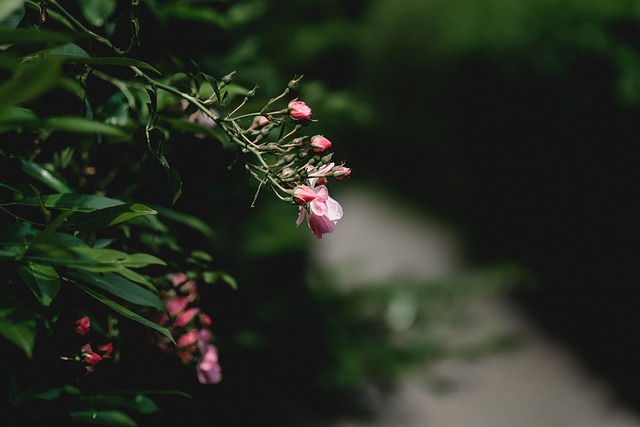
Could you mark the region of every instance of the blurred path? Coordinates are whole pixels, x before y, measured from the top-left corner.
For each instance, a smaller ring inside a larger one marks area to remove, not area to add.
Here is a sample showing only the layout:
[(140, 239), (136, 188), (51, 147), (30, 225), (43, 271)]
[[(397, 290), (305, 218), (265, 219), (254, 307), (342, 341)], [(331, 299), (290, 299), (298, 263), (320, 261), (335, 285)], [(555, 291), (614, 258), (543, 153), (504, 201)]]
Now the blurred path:
[[(470, 307), (474, 325), (469, 334), (481, 334), (489, 328), (514, 332), (524, 339), (523, 345), (516, 350), (497, 354), (472, 362), (449, 360), (432, 365), (402, 380), (397, 394), (379, 399), (379, 416), (375, 424), (344, 420), (331, 427), (360, 427), (367, 426), (390, 427), (640, 427), (640, 419), (614, 403), (605, 385), (590, 377), (566, 349), (544, 336), (510, 303), (497, 298), (490, 301), (480, 301)], [(370, 280), (391, 277), (435, 278), (455, 270), (462, 262), (457, 255), (455, 236), (421, 217), (396, 208), (370, 191), (353, 188), (337, 196), (346, 214), (332, 235), (327, 236), (315, 246), (314, 260), (339, 271), (339, 279), (346, 288), (362, 285)], [(430, 391), (429, 384), (450, 384), (445, 394)]]

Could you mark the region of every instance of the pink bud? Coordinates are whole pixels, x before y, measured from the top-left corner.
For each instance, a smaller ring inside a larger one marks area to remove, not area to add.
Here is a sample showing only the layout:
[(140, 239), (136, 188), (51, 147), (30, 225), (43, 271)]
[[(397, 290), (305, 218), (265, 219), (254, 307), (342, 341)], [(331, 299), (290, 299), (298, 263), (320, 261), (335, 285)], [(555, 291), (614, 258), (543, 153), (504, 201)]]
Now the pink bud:
[(200, 313), (199, 315), (199, 319), (201, 324), (204, 328), (207, 328), (211, 326), (212, 325), (212, 321), (209, 315), (208, 315), (204, 313)]
[(90, 344), (86, 343), (82, 348), (82, 352), (81, 354), (83, 362), (87, 363), (89, 365), (95, 365), (101, 361), (102, 357), (98, 354), (92, 351)]
[(171, 281), (174, 286), (177, 286), (187, 281), (188, 280), (188, 276), (186, 274), (182, 273), (178, 273), (170, 276)]
[(85, 316), (75, 321), (76, 329), (75, 327), (75, 332), (80, 335), (84, 336), (90, 329), (90, 319), (86, 316)]
[(307, 120), (312, 116), (312, 110), (304, 102), (300, 101), (291, 101), (288, 105), (288, 109), (290, 117), (295, 120), (301, 120), (299, 121)]
[(297, 186), (294, 190), (293, 196), (295, 203), (300, 205), (304, 205), (313, 200), (317, 197), (317, 196), (313, 189), (305, 185), (300, 185), (302, 186)]
[(347, 179), (351, 174), (351, 169), (344, 166), (337, 166), (333, 171), (333, 175), (335, 179), (339, 181), (343, 181)]
[(98, 352), (102, 353), (102, 358), (109, 358), (111, 355), (113, 351), (113, 345), (110, 341), (109, 343), (102, 345), (98, 347)]
[(331, 147), (332, 144), (331, 141), (324, 137), (320, 135), (315, 135), (317, 136), (312, 137), (310, 145), (314, 152), (319, 153), (320, 153), (326, 150)]

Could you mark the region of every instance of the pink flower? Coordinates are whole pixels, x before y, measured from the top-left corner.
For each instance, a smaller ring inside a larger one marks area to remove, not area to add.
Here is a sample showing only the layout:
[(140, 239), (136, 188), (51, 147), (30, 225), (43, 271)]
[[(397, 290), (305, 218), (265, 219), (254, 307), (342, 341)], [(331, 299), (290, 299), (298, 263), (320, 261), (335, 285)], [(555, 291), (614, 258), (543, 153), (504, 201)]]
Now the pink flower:
[(191, 346), (197, 343), (198, 339), (198, 334), (197, 330), (194, 329), (182, 335), (178, 338), (177, 343), (176, 343), (178, 348), (183, 348)]
[(210, 316), (205, 313), (200, 313), (199, 315), (199, 319), (202, 326), (202, 327), (207, 328), (211, 327), (212, 323), (212, 320)]
[(113, 345), (110, 341), (109, 343), (102, 345), (98, 347), (98, 352), (102, 354), (102, 358), (110, 358), (113, 351)]
[[(81, 356), (84, 363), (91, 366), (95, 365), (101, 361), (102, 357), (98, 354), (93, 351), (89, 343), (86, 343), (82, 348)], [(95, 369), (90, 369), (87, 367), (88, 370), (92, 371)]]
[(197, 375), (198, 379), (201, 384), (215, 384), (220, 382), (222, 378), (221, 373), (221, 368), (218, 362), (218, 355), (216, 347), (210, 344), (207, 347), (205, 352), (197, 366)]
[(333, 199), (328, 194), (328, 190), (323, 184), (313, 189), (316, 194), (316, 198), (308, 204), (308, 209), (300, 205), (300, 212), (296, 224), (300, 225), (306, 216), (308, 225), (312, 232), (318, 239), (322, 238), (323, 234), (330, 233), (334, 231), (337, 222), (343, 215), (343, 210), (339, 203)]
[(320, 153), (326, 150), (331, 147), (332, 144), (331, 141), (324, 137), (320, 135), (317, 135), (313, 137), (312, 136), (310, 146), (314, 152), (319, 153)]
[(305, 102), (299, 101), (291, 101), (288, 105), (289, 116), (293, 119), (301, 121), (307, 120), (311, 117), (312, 113), (311, 108), (307, 106)]
[(176, 274), (170, 275), (170, 278), (174, 286), (178, 286), (182, 284), (188, 280), (188, 276), (184, 273), (178, 273)]
[(167, 300), (165, 304), (170, 315), (175, 315), (185, 310), (189, 302), (188, 297), (177, 297), (179, 298), (174, 298)]
[(75, 327), (75, 332), (80, 335), (84, 336), (90, 329), (90, 319), (86, 316), (85, 316), (75, 321), (76, 329)]
[(351, 174), (351, 169), (347, 167), (343, 166), (339, 166), (333, 170), (333, 174), (334, 178), (335, 179), (339, 181), (343, 181), (347, 179)]
[(308, 165), (306, 169), (308, 173), (309, 181), (310, 185), (313, 187), (326, 184), (328, 179), (323, 175), (329, 174), (333, 168), (335, 164), (332, 162), (322, 166), (318, 170), (316, 167)]
[(294, 188), (293, 196), (295, 203), (300, 205), (304, 205), (313, 200), (317, 197), (313, 189), (306, 185), (301, 185)]
[(173, 324), (173, 326), (179, 327), (180, 326), (184, 326), (187, 324), (199, 313), (200, 309), (196, 307), (188, 309), (180, 314), (176, 319)]

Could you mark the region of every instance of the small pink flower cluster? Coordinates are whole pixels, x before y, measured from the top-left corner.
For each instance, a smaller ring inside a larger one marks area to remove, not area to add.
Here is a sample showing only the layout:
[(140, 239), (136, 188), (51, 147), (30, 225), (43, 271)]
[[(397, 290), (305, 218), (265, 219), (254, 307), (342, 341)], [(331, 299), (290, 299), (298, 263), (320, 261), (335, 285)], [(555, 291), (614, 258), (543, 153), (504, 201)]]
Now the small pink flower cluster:
[[(113, 350), (113, 344), (109, 342), (98, 347), (96, 352), (93, 351), (90, 343), (87, 343), (82, 346), (80, 354), (76, 360), (82, 361), (87, 371), (87, 373), (94, 372), (97, 364), (103, 360), (111, 357)], [(75, 321), (75, 332), (79, 335), (84, 336), (90, 331), (91, 323), (89, 317), (83, 316)]]
[(195, 365), (198, 379), (202, 384), (214, 384), (220, 382), (222, 378), (217, 349), (212, 343), (212, 334), (210, 330), (212, 322), (210, 317), (195, 305), (199, 297), (195, 281), (189, 280), (186, 274), (182, 273), (169, 275), (168, 279), (171, 283), (171, 288), (161, 293), (168, 313), (162, 313), (155, 319), (157, 323), (168, 328), (175, 340), (175, 346), (167, 337), (154, 335), (154, 339), (161, 350), (174, 354), (186, 365)]
[[(324, 234), (333, 232), (337, 223), (343, 216), (343, 209), (337, 201), (330, 197), (326, 185), (328, 176), (332, 176), (338, 181), (343, 181), (351, 175), (351, 169), (341, 165), (336, 166), (330, 159), (332, 154), (322, 157), (312, 158), (305, 164), (294, 169), (293, 165), (282, 168), (279, 176), (284, 182), (293, 187), (290, 191), (293, 202), (299, 206), (299, 214), (295, 224), (299, 225), (306, 219), (309, 227), (313, 234), (320, 240)], [(311, 108), (303, 101), (293, 100), (288, 105), (287, 110), (290, 118), (299, 123), (305, 124), (311, 120), (312, 114)], [(332, 142), (322, 135), (314, 135), (308, 142), (308, 146), (314, 154), (323, 154), (332, 146)], [(305, 138), (297, 138), (291, 147), (305, 148)]]

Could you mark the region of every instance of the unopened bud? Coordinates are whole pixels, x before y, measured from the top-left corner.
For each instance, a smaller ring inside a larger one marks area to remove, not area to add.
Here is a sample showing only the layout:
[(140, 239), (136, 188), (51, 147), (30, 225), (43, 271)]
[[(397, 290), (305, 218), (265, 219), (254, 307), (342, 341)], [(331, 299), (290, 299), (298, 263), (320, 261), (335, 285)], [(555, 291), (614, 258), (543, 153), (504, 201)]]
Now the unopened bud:
[(299, 83), (302, 78), (302, 76), (295, 78), (290, 81), (289, 82), (287, 86), (290, 90), (294, 91), (298, 89)]
[(299, 101), (291, 101), (288, 105), (289, 116), (294, 120), (303, 121), (310, 119), (312, 112), (311, 108), (307, 106), (305, 102)]
[(221, 80), (226, 84), (228, 84), (232, 82), (235, 72), (235, 71), (232, 72), (224, 76)]
[(333, 178), (339, 181), (343, 181), (350, 177), (351, 173), (351, 168), (346, 167), (341, 165), (333, 169)]
[(321, 135), (317, 135), (313, 137), (312, 136), (310, 146), (314, 152), (319, 153), (323, 152), (329, 148), (330, 148), (332, 144), (330, 140)]

